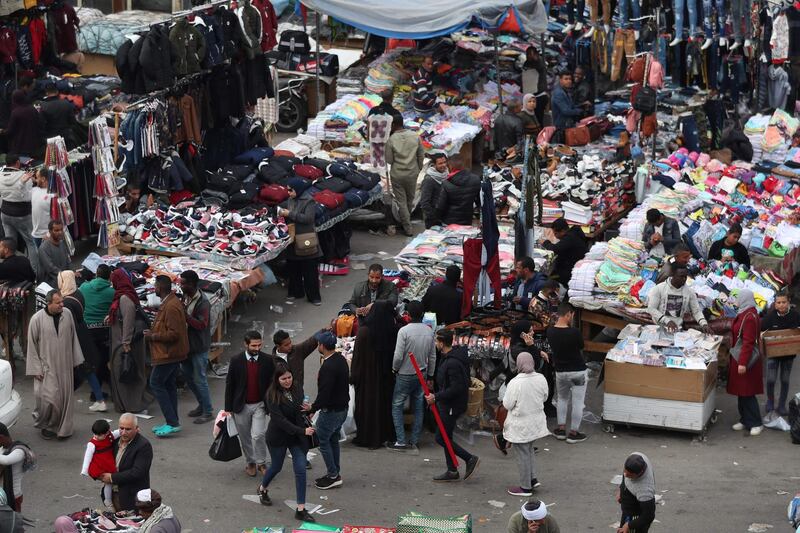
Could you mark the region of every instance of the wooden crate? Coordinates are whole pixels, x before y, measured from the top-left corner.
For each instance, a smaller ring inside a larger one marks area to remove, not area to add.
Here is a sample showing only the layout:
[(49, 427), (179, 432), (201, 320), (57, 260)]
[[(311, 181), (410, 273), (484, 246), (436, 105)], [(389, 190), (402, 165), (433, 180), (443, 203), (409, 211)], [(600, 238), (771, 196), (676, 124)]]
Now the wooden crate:
[(767, 358), (791, 355), (796, 355), (800, 353), (800, 328), (795, 329), (772, 330), (761, 333), (761, 351)]

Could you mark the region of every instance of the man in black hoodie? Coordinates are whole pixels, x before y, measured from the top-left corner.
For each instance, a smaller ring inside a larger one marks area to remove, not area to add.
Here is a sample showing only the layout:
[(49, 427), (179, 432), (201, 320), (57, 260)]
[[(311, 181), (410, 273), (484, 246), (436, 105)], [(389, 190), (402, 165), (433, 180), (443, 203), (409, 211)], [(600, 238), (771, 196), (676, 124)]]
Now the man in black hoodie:
[(571, 274), (575, 264), (583, 258), (587, 252), (587, 245), (585, 237), (582, 230), (579, 226), (570, 226), (562, 217), (552, 223), (553, 234), (559, 240), (555, 244), (549, 241), (543, 242), (543, 247), (554, 252), (556, 257), (555, 258), (552, 272), (553, 276), (560, 284), (566, 288), (571, 278)]
[(458, 290), (457, 286), (461, 276), (461, 269), (455, 265), (449, 265), (446, 270), (445, 279), (443, 283), (436, 284), (429, 287), (423, 297), (422, 302), (425, 312), (435, 312), (437, 320), (437, 325), (449, 325), (461, 320), (461, 308), (462, 292)]
[[(473, 474), (479, 463), (479, 457), (471, 454), (456, 443), (453, 439), (453, 433), (457, 419), (466, 411), (468, 400), (470, 379), (468, 351), (464, 346), (453, 347), (453, 330), (443, 330), (438, 331), (436, 338), (436, 347), (442, 355), (443, 359), (436, 373), (436, 392), (427, 394), (424, 398), (429, 405), (436, 404), (444, 429), (456, 455), (466, 463), (465, 480)], [(446, 448), (445, 443), (440, 430), (437, 430), (436, 442), (445, 449), (445, 456), (447, 464), (447, 471), (434, 477), (434, 481), (456, 481), (460, 479), (458, 470)]]
[[(443, 225), (453, 224), (468, 225), (472, 224), (475, 205), (479, 205), (480, 177), (466, 170), (461, 170), (442, 182), (442, 187), (437, 201), (436, 212)], [(451, 159), (453, 166), (458, 164)]]
[(46, 138), (61, 136), (64, 138), (67, 148), (72, 149), (78, 146), (77, 137), (75, 129), (77, 123), (76, 116), (77, 110), (74, 104), (68, 100), (59, 98), (59, 92), (54, 82), (48, 82), (45, 86), (45, 96), (40, 105), (40, 113), (44, 122), (44, 130)]

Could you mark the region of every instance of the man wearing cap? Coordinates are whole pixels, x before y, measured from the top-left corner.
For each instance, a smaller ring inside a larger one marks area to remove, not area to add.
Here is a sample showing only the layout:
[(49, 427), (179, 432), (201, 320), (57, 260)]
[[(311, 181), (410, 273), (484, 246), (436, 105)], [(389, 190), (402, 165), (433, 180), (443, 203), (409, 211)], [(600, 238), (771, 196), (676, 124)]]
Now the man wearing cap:
[(177, 518), (173, 514), (172, 508), (163, 504), (160, 494), (156, 491), (151, 489), (145, 489), (138, 492), (136, 496), (136, 508), (144, 520), (139, 527), (139, 531), (150, 533), (181, 533), (181, 525)]
[(336, 337), (331, 331), (321, 331), (314, 336), (318, 342), (318, 351), (324, 358), (318, 374), (317, 396), (310, 408), (309, 414), (320, 411), (316, 424), (316, 433), (320, 441), (319, 449), (327, 468), (327, 474), (314, 482), (317, 489), (325, 490), (341, 486), (339, 437), (341, 428), (346, 419), (349, 401), (349, 368), (346, 360), (336, 349)]
[(507, 533), (560, 533), (560, 529), (552, 515), (549, 515), (545, 504), (539, 500), (531, 499), (522, 506), (521, 510), (513, 514), (509, 521)]

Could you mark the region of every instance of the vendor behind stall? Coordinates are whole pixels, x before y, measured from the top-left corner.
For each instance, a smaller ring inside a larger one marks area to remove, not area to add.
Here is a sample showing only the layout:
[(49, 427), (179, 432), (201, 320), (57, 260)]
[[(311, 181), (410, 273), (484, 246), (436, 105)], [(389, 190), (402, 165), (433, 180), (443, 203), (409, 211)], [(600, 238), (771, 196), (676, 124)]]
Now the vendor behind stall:
[(572, 88), (573, 82), (572, 74), (568, 71), (561, 71), (558, 76), (558, 84), (553, 91), (551, 107), (553, 118), (553, 124), (557, 130), (562, 130), (574, 126), (576, 120), (584, 114), (584, 108), (579, 105), (575, 104), (570, 92)]
[(555, 243), (546, 240), (542, 246), (546, 249), (553, 251), (555, 256), (552, 272), (555, 279), (566, 288), (569, 282), (575, 264), (585, 256), (588, 248), (582, 229), (578, 226), (570, 226), (562, 217), (553, 222), (552, 227), (553, 234), (559, 241)]
[(421, 66), (416, 72), (412, 78), (412, 98), (415, 111), (423, 116), (428, 115), (437, 110), (436, 101), (437, 97), (433, 85), (433, 76), (434, 64), (432, 56), (426, 55), (423, 59)]
[(711, 333), (708, 323), (703, 315), (695, 293), (686, 283), (688, 276), (688, 270), (684, 267), (675, 267), (671, 277), (666, 281), (657, 285), (649, 293), (647, 310), (655, 323), (666, 327), (668, 331), (673, 332), (681, 328), (686, 313), (690, 312), (695, 321), (700, 324), (704, 332)]
[(746, 247), (739, 242), (743, 232), (741, 224), (735, 223), (730, 226), (725, 236), (711, 245), (708, 254), (708, 260), (714, 259), (726, 261), (735, 260), (737, 263), (750, 266), (750, 258)]
[(513, 283), (511, 292), (509, 296), (512, 304), (515, 309), (522, 310), (527, 310), (532, 300), (538, 293), (544, 285), (547, 280), (546, 276), (541, 273), (537, 273), (535, 269), (535, 263), (531, 257), (524, 257), (515, 261), (515, 272), (516, 278)]
[(643, 232), (643, 239), (646, 248), (652, 257), (662, 257), (673, 252), (676, 245), (681, 242), (680, 230), (677, 221), (667, 217), (657, 209), (649, 209), (646, 214), (647, 223)]
[(523, 144), (525, 134), (523, 120), (517, 115), (522, 111), (521, 103), (517, 100), (511, 100), (506, 104), (505, 112), (495, 119), (494, 126), (494, 147), (497, 152), (503, 152), (511, 149), (515, 149), (517, 154), (522, 154)]
[(660, 270), (657, 278), (656, 283), (662, 283), (672, 276), (674, 270), (678, 267), (687, 267), (687, 266), (692, 256), (689, 246), (682, 242), (680, 242), (673, 247), (673, 255), (665, 261)]

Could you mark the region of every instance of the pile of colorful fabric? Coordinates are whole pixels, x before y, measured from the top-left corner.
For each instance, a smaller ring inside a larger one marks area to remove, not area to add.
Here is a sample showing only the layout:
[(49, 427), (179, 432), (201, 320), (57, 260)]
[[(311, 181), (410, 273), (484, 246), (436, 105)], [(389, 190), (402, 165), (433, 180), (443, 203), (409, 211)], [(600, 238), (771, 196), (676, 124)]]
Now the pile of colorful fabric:
[(598, 287), (605, 292), (615, 294), (626, 289), (629, 285), (632, 279), (639, 272), (639, 264), (645, 251), (644, 242), (617, 237), (609, 241), (607, 257), (598, 270), (596, 279)]

